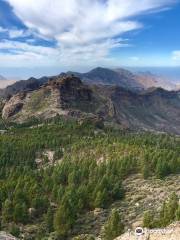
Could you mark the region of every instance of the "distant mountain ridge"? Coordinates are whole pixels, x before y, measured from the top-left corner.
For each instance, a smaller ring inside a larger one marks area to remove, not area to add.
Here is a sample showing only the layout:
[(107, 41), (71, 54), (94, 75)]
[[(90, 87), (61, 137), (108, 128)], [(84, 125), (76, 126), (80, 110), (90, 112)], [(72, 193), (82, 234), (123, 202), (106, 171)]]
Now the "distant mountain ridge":
[(32, 91), (37, 89), (43, 84), (48, 81), (49, 78), (48, 77), (44, 77), (37, 79), (32, 77), (27, 80), (23, 80), (17, 81), (11, 85), (8, 86), (0, 91), (0, 96), (4, 98), (8, 98), (15, 94), (20, 93), (18, 92), (28, 91)]
[(163, 88), (167, 90), (175, 90), (176, 88), (176, 84), (174, 84), (166, 78), (162, 76), (153, 74), (151, 72), (147, 71), (148, 72), (140, 72), (136, 73), (136, 81), (140, 84), (146, 89), (153, 87), (159, 87)]
[[(133, 73), (130, 71), (121, 68), (115, 69), (111, 69), (98, 67), (86, 73), (71, 72), (71, 71), (65, 73), (61, 73), (57, 76), (64, 76), (73, 75), (80, 78), (84, 82), (91, 84), (98, 84), (118, 86), (125, 88), (134, 92), (139, 92), (147, 89), (153, 87), (161, 87), (168, 90), (171, 90), (177, 87), (166, 80), (149, 72)], [(48, 81), (50, 77), (44, 77), (37, 79), (32, 77), (27, 80), (18, 81), (11, 85), (0, 91), (0, 96), (7, 98), (17, 93), (24, 91), (32, 91), (38, 89), (42, 85)]]
[(87, 83), (96, 84), (115, 85), (120, 86), (133, 91), (138, 91), (143, 89), (143, 86), (136, 81), (135, 75), (131, 72), (127, 70), (123, 69), (116, 69), (116, 70), (99, 67), (96, 68), (86, 73), (68, 72), (65, 74), (72, 74), (80, 78), (82, 79), (80, 80), (87, 82)]
[(136, 72), (134, 73), (128, 70), (121, 68), (114, 69), (110, 69), (99, 67), (96, 68), (86, 73), (68, 72), (64, 74), (72, 74), (78, 77), (83, 81), (87, 82), (88, 83), (96, 84), (115, 85), (123, 87), (132, 91), (138, 92), (139, 91), (145, 90), (152, 87), (159, 87), (163, 88), (167, 90), (172, 90), (176, 88), (176, 85), (171, 83), (171, 82), (164, 78), (164, 77), (153, 74), (150, 72)]

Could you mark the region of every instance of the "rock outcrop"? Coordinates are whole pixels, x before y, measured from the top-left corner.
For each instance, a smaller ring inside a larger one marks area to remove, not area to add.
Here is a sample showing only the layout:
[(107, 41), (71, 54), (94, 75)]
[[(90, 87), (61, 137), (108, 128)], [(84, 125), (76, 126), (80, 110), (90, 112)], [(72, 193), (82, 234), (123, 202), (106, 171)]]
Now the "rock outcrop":
[[(23, 92), (19, 93), (13, 96), (8, 100), (6, 102), (2, 111), (2, 117), (6, 120), (20, 122), (22, 122), (34, 117), (37, 118), (43, 118), (41, 119), (51, 118), (57, 115), (76, 116), (83, 115), (82, 112), (89, 113), (94, 113), (93, 104), (95, 103), (91, 89), (82, 83), (80, 79), (72, 76), (67, 77), (57, 77), (49, 79), (48, 83), (41, 85), (38, 90)], [(88, 109), (92, 104), (92, 109), (88, 110)]]
[(20, 93), (16, 95), (11, 98), (5, 105), (2, 111), (2, 117), (5, 119), (7, 119), (18, 113), (22, 109), (23, 105), (23, 101), (26, 95), (25, 93)]

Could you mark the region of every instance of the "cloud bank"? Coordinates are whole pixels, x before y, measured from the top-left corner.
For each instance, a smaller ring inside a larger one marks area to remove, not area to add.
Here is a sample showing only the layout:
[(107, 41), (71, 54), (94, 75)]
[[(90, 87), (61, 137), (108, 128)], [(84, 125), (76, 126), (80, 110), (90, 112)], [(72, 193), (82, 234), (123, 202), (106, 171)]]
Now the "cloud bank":
[[(32, 56), (42, 60), (42, 64), (46, 62), (55, 62), (51, 60), (54, 59), (58, 64), (69, 65), (77, 64), (77, 60), (81, 64), (87, 63), (90, 65), (101, 63), (111, 62), (115, 61), (109, 57), (109, 54), (112, 49), (115, 49), (128, 46), (128, 42), (122, 38), (124, 34), (130, 31), (136, 30), (143, 27), (142, 23), (135, 20), (137, 16), (150, 13), (161, 10), (176, 2), (175, 0), (23, 0), (3, 0), (10, 4), (15, 14), (24, 24), (30, 32), (34, 34), (34, 37), (38, 36), (44, 39), (57, 42), (55, 47), (40, 47), (35, 46), (31, 43), (15, 43), (19, 57), (23, 62), (23, 57), (27, 58), (32, 52)], [(12, 31), (12, 29), (9, 33), (10, 38), (23, 36), (26, 32), (20, 30)], [(5, 42), (1, 43), (0, 48), (4, 48), (8, 44), (13, 45), (13, 42)], [(7, 54), (7, 60), (11, 57)], [(15, 53), (15, 48), (11, 48)], [(46, 60), (42, 59), (46, 57)]]

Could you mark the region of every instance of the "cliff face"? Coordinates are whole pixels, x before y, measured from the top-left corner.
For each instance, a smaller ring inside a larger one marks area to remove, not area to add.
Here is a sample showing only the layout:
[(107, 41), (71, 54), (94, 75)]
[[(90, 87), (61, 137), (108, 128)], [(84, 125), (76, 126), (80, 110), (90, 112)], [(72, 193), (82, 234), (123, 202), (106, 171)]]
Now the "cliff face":
[(168, 227), (163, 229), (154, 229), (148, 230), (150, 229), (144, 229), (144, 234), (137, 236), (134, 231), (129, 231), (117, 238), (115, 239), (118, 240), (179, 240), (180, 238), (180, 222), (176, 222), (178, 223), (172, 224)]

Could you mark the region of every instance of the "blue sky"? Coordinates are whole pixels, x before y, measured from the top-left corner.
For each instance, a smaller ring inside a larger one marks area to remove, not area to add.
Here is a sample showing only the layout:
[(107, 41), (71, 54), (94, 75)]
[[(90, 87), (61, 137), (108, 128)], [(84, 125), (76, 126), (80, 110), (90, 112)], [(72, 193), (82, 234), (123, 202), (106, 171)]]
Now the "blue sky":
[(180, 32), (179, 28), (180, 20), (180, 0), (65, 0), (28, 0), (24, 1), (20, 0), (0, 0), (0, 74), (4, 74), (7, 76), (18, 77), (54, 74), (68, 70), (85, 71), (97, 66), (116, 67), (124, 66), (133, 67), (169, 67), (180, 66)]

